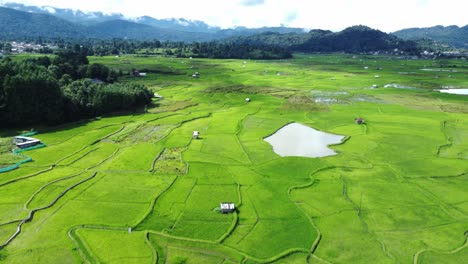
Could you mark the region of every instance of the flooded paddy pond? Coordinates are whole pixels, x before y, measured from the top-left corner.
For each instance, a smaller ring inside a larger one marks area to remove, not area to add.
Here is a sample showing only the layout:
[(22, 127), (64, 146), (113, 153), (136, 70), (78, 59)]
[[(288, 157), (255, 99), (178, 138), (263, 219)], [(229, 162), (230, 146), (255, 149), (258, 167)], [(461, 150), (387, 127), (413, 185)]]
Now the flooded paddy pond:
[(384, 88), (394, 88), (401, 89), (418, 90), (425, 90), (423, 89), (410, 86), (409, 86), (393, 83), (390, 84), (386, 84), (385, 83)]
[(348, 92), (328, 92), (316, 91), (312, 91), (312, 96), (315, 103), (330, 104), (346, 104), (346, 98), (350, 96)]
[(324, 104), (351, 104), (357, 102), (363, 102), (382, 103), (386, 103), (385, 101), (377, 98), (370, 95), (362, 94), (351, 94), (348, 92), (343, 91), (339, 92), (330, 92), (312, 91), (312, 98), (315, 103)]
[(438, 90), (442, 93), (456, 94), (461, 95), (468, 95), (468, 88), (464, 89), (446, 89)]
[(324, 157), (338, 154), (327, 146), (329, 145), (341, 143), (345, 136), (326, 133), (309, 127), (298, 123), (291, 123), (281, 128), (269, 137), (264, 138), (264, 140), (273, 146), (273, 151), (279, 155), (282, 156), (317, 157)]

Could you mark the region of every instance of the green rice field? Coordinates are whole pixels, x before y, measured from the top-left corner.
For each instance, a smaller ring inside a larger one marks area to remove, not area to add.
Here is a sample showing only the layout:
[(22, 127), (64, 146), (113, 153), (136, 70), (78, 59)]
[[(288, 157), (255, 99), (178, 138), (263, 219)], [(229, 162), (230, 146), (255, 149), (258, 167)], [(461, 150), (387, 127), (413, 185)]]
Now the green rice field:
[[(160, 96), (144, 109), (55, 127), (40, 127), (0, 130), (0, 168), (13, 164), (20, 158), (11, 153), (11, 138), (26, 129), (40, 131), (35, 136), (48, 146), (22, 153), (34, 159), (11, 171), (0, 173), (0, 263), (7, 263), (310, 263), (465, 263), (468, 256), (468, 96), (439, 93), (440, 88), (468, 88), (468, 64), (465, 59), (417, 59), (379, 55), (324, 54), (320, 55), (295, 54), (294, 59), (273, 61), (195, 59), (179, 58), (125, 56), (89, 57), (91, 63), (101, 63), (124, 72), (136, 69), (148, 75), (140, 78), (122, 77), (122, 81), (144, 84)], [(346, 136), (346, 141), (330, 147), (339, 154), (322, 158), (280, 157), (263, 139), (293, 121), (324, 132)], [(219, 213), (220, 202), (233, 202), (238, 209), (232, 213)], [(354, 122), (358, 116), (366, 121), (361, 126)], [(198, 139), (191, 138), (193, 130), (201, 132)], [(200, 72), (200, 78), (191, 78), (195, 72)]]

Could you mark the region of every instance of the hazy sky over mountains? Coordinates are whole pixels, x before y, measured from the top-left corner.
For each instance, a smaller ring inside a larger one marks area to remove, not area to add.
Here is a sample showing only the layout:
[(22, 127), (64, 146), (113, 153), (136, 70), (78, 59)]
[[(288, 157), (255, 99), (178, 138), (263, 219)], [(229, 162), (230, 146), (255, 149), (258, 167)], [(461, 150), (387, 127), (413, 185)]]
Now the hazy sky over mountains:
[(468, 24), (468, 17), (466, 11), (468, 7), (468, 2), (461, 0), (195, 0), (83, 0), (75, 1), (53, 0), (25, 0), (11, 1), (5, 0), (0, 3), (14, 2), (29, 5), (78, 9), (84, 11), (101, 11), (107, 13), (121, 13), (129, 17), (134, 17), (147, 15), (156, 18), (183, 18), (203, 21), (211, 25), (225, 27), (242, 26), (252, 27), (273, 26), (303, 27), (310, 29), (318, 28), (323, 29), (340, 30), (349, 26), (363, 24), (386, 32), (390, 32), (409, 27), (428, 27), (438, 25), (454, 25), (463, 26)]

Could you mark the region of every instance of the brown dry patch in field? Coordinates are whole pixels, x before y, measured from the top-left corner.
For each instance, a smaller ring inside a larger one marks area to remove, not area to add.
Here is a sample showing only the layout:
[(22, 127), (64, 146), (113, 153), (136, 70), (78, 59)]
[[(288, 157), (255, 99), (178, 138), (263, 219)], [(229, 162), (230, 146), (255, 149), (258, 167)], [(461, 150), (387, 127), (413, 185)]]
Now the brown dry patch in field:
[(154, 171), (160, 174), (185, 174), (187, 169), (186, 163), (182, 159), (182, 153), (186, 148), (176, 147), (174, 148), (166, 148), (157, 159), (154, 166)]

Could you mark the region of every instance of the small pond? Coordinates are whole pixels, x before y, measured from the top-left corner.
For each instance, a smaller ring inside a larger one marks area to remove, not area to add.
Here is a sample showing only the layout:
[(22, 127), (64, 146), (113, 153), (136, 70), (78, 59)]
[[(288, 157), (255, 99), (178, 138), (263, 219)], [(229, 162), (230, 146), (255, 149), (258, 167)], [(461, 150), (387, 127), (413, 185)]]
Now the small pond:
[(445, 89), (439, 90), (440, 92), (445, 93), (455, 94), (462, 95), (468, 95), (468, 88), (466, 89)]
[(341, 143), (345, 136), (326, 133), (309, 127), (298, 123), (292, 123), (283, 127), (272, 135), (263, 139), (273, 146), (273, 151), (281, 156), (317, 157), (324, 157), (338, 154), (333, 150), (327, 147), (328, 145)]
[(419, 70), (426, 71), (441, 72), (458, 72), (457, 70), (449, 69), (439, 69), (427, 68), (423, 68), (425, 69), (421, 69)]

